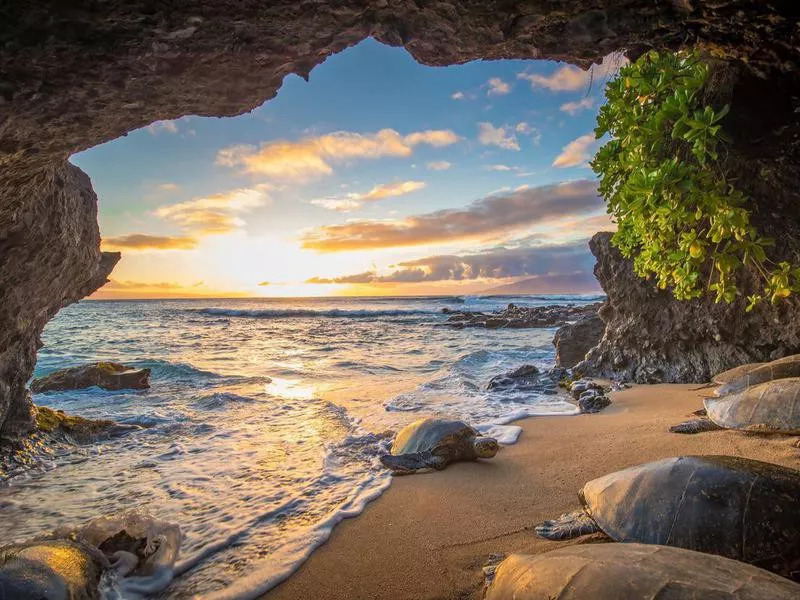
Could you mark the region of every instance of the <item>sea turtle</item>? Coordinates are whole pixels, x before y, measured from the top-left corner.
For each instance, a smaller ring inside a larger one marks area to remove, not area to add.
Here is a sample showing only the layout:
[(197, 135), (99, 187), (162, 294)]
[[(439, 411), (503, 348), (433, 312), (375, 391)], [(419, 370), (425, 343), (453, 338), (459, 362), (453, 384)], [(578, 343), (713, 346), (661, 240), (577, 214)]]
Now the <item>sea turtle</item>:
[(749, 370), (744, 370), (740, 376), (733, 378), (719, 386), (714, 392), (715, 397), (723, 397), (740, 392), (750, 387), (776, 380), (790, 378), (800, 377), (800, 355), (793, 355), (761, 365)]
[(0, 548), (0, 598), (7, 599), (80, 600), (93, 600), (99, 597), (98, 586), (102, 572), (110, 567), (108, 562), (100, 552), (87, 546), (67, 540), (43, 540), (21, 544), (16, 544)]
[(700, 598), (718, 600), (794, 600), (800, 597), (800, 585), (784, 578), (756, 567), (726, 558), (674, 547), (630, 543), (626, 544), (596, 544), (574, 545), (534, 556), (515, 554), (508, 557), (495, 569), (494, 578), (486, 592), (485, 600), (540, 600), (545, 599), (582, 600), (608, 599), (621, 600), (663, 599), (678, 600), (696, 600)]
[(380, 456), (381, 462), (396, 474), (410, 474), (423, 469), (443, 469), (452, 462), (495, 457), (500, 445), (494, 438), (484, 436), (462, 421), (433, 418), (425, 418), (409, 424), (398, 433), (391, 448), (391, 453)]
[(720, 429), (734, 429), (752, 432), (792, 434), (800, 434), (800, 377), (789, 378), (777, 379), (745, 388), (741, 391), (720, 397), (709, 397), (704, 400), (705, 416), (678, 424), (670, 428), (671, 433), (692, 433)]
[(786, 576), (798, 576), (800, 568), (800, 472), (789, 468), (739, 457), (725, 456), (686, 456), (668, 458), (619, 471), (588, 482), (578, 494), (583, 509), (540, 524), (534, 529), (541, 538), (561, 540), (592, 533), (604, 533), (615, 541), (668, 545), (720, 555), (750, 563)]

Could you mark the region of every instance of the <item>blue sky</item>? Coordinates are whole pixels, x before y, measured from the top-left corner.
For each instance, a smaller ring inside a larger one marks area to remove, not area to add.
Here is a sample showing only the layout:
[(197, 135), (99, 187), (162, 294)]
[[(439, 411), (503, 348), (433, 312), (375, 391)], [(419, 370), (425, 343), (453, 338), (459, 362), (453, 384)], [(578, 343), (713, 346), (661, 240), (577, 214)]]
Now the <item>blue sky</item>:
[[(598, 70), (590, 87), (588, 75), (572, 67), (547, 61), (496, 61), (435, 68), (419, 65), (405, 51), (368, 40), (316, 66), (309, 80), (288, 76), (276, 97), (248, 114), (232, 118), (189, 117), (153, 125), (75, 156), (71, 160), (90, 175), (100, 200), (100, 222), (106, 248), (122, 250), (123, 258), (103, 292), (107, 295), (293, 295), (340, 293), (443, 293), (476, 290), (528, 277), (546, 277), (532, 266), (504, 269), (492, 258), (492, 268), (484, 271), (475, 260), (458, 263), (458, 256), (477, 257), (503, 249), (540, 247), (551, 254), (589, 236), (591, 227), (608, 226), (601, 204), (572, 194), (564, 219), (550, 209), (539, 215), (534, 208), (560, 202), (550, 197), (583, 180), (595, 179), (585, 162), (597, 146), (591, 135), (607, 69)], [(450, 269), (433, 269), (427, 258), (448, 256)], [(521, 218), (513, 223), (496, 216), (512, 205)], [(584, 270), (591, 261), (564, 262), (563, 269)], [(364, 229), (379, 237), (360, 248)], [(337, 281), (360, 273), (357, 285)], [(588, 279), (575, 276), (576, 286), (586, 287)], [(396, 240), (382, 248), (383, 238)]]

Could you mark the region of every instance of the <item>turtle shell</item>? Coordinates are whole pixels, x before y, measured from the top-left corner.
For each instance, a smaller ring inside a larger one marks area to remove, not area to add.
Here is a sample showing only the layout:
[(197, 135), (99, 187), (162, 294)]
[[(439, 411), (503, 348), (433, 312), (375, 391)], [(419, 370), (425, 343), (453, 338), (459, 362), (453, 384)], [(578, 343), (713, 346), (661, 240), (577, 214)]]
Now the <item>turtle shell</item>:
[(719, 385), (726, 384), (733, 380), (737, 379), (755, 369), (768, 363), (758, 362), (756, 363), (747, 363), (717, 374), (712, 377), (712, 382)]
[(783, 379), (779, 379), (746, 388), (742, 391), (719, 398), (706, 398), (704, 402), (708, 417), (715, 423), (723, 428), (790, 434), (800, 434), (800, 376)]
[(390, 453), (395, 455), (447, 449), (455, 451), (472, 450), (472, 440), (479, 435), (477, 431), (462, 421), (431, 418), (426, 418), (414, 422), (401, 429), (394, 441)]
[(792, 600), (800, 598), (800, 585), (759, 568), (726, 558), (672, 547), (638, 544), (586, 544), (569, 546), (538, 555), (511, 555), (499, 565), (485, 596), (486, 600), (600, 599), (631, 600), (653, 599), (692, 600), (703, 598), (718, 600)]
[(715, 390), (714, 395), (718, 397), (722, 397), (739, 392), (749, 387), (761, 384), (770, 381), (788, 378), (800, 377), (800, 355), (794, 355), (761, 365), (722, 385)]
[(786, 575), (797, 569), (800, 554), (800, 471), (772, 464), (733, 456), (686, 456), (660, 460), (613, 473), (587, 483), (579, 495), (586, 511), (603, 531), (616, 541), (668, 545), (719, 555), (753, 564)]
[(94, 555), (81, 545), (65, 540), (35, 542), (9, 546), (0, 549), (0, 598), (45, 598), (49, 600), (90, 600), (98, 597), (97, 589), (102, 570), (108, 563), (102, 564)]

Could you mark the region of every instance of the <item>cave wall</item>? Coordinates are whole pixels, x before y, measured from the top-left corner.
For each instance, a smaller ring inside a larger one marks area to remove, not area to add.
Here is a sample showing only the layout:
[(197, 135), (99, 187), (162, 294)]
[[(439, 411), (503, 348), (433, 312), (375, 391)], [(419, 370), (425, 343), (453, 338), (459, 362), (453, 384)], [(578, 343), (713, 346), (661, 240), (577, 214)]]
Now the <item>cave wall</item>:
[(798, 8), (794, 0), (720, 2), (716, 0), (426, 0), (386, 0), (294, 1), (232, 0), (225, 2), (134, 0), (88, 0), (69, 2), (35, 0), (0, 3), (0, 430), (8, 436), (30, 425), (30, 404), (24, 384), (32, 372), (42, 327), (64, 304), (75, 301), (102, 284), (118, 256), (100, 256), (95, 197), (87, 176), (65, 161), (70, 155), (156, 121), (188, 115), (229, 116), (251, 110), (276, 94), (284, 77), (293, 72), (305, 77), (316, 64), (370, 36), (388, 44), (405, 47), (418, 61), (431, 65), (455, 64), (475, 59), (548, 58), (564, 60), (586, 67), (614, 50), (626, 49), (633, 54), (648, 46), (662, 49), (703, 42), (718, 55), (744, 63), (754, 76), (798, 70)]
[(66, 161), (39, 170), (11, 185), (6, 181), (0, 182), (0, 437), (6, 441), (31, 430), (33, 425), (32, 407), (26, 385), (35, 365), (37, 352), (41, 344), (40, 335), (46, 323), (62, 307), (84, 297), (106, 283), (107, 277), (120, 257), (120, 253), (101, 253), (99, 249), (99, 231), (97, 223), (97, 199), (87, 175)]
[(600, 343), (588, 353), (585, 360), (574, 367), (576, 371), (586, 374), (619, 378), (640, 383), (677, 382), (707, 382), (712, 375), (747, 362), (764, 362), (800, 351), (800, 302), (796, 299), (773, 306), (765, 302), (749, 313), (745, 312), (746, 302), (742, 297), (732, 304), (714, 303), (713, 297), (677, 302), (668, 290), (660, 290), (634, 273), (632, 262), (624, 258), (611, 243), (611, 233), (601, 231), (590, 240), (590, 248), (597, 260), (594, 273), (609, 298), (598, 314), (607, 327)]

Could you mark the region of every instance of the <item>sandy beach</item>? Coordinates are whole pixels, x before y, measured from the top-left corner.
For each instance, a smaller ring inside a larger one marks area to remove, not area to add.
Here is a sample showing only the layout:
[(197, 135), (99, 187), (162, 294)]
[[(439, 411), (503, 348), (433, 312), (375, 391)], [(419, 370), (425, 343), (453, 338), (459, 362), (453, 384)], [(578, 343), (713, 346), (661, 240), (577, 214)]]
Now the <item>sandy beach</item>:
[(443, 472), (396, 478), (389, 490), (366, 508), (363, 514), (338, 526), (327, 544), (317, 550), (298, 572), (267, 595), (266, 599), (453, 599), (480, 598), (483, 584), (482, 567), (491, 553), (541, 553), (563, 544), (538, 539), (531, 530), (534, 524), (578, 507), (577, 492), (587, 480), (625, 467), (665, 457), (686, 454), (726, 454), (743, 456), (800, 468), (800, 450), (795, 447), (796, 437), (747, 435), (731, 431), (717, 431), (694, 435), (671, 434), (666, 430), (702, 405), (697, 385), (644, 385), (613, 394), (613, 405), (599, 414), (531, 419), (520, 422), (524, 431), (518, 444), (505, 448), (491, 461), (455, 464)]

